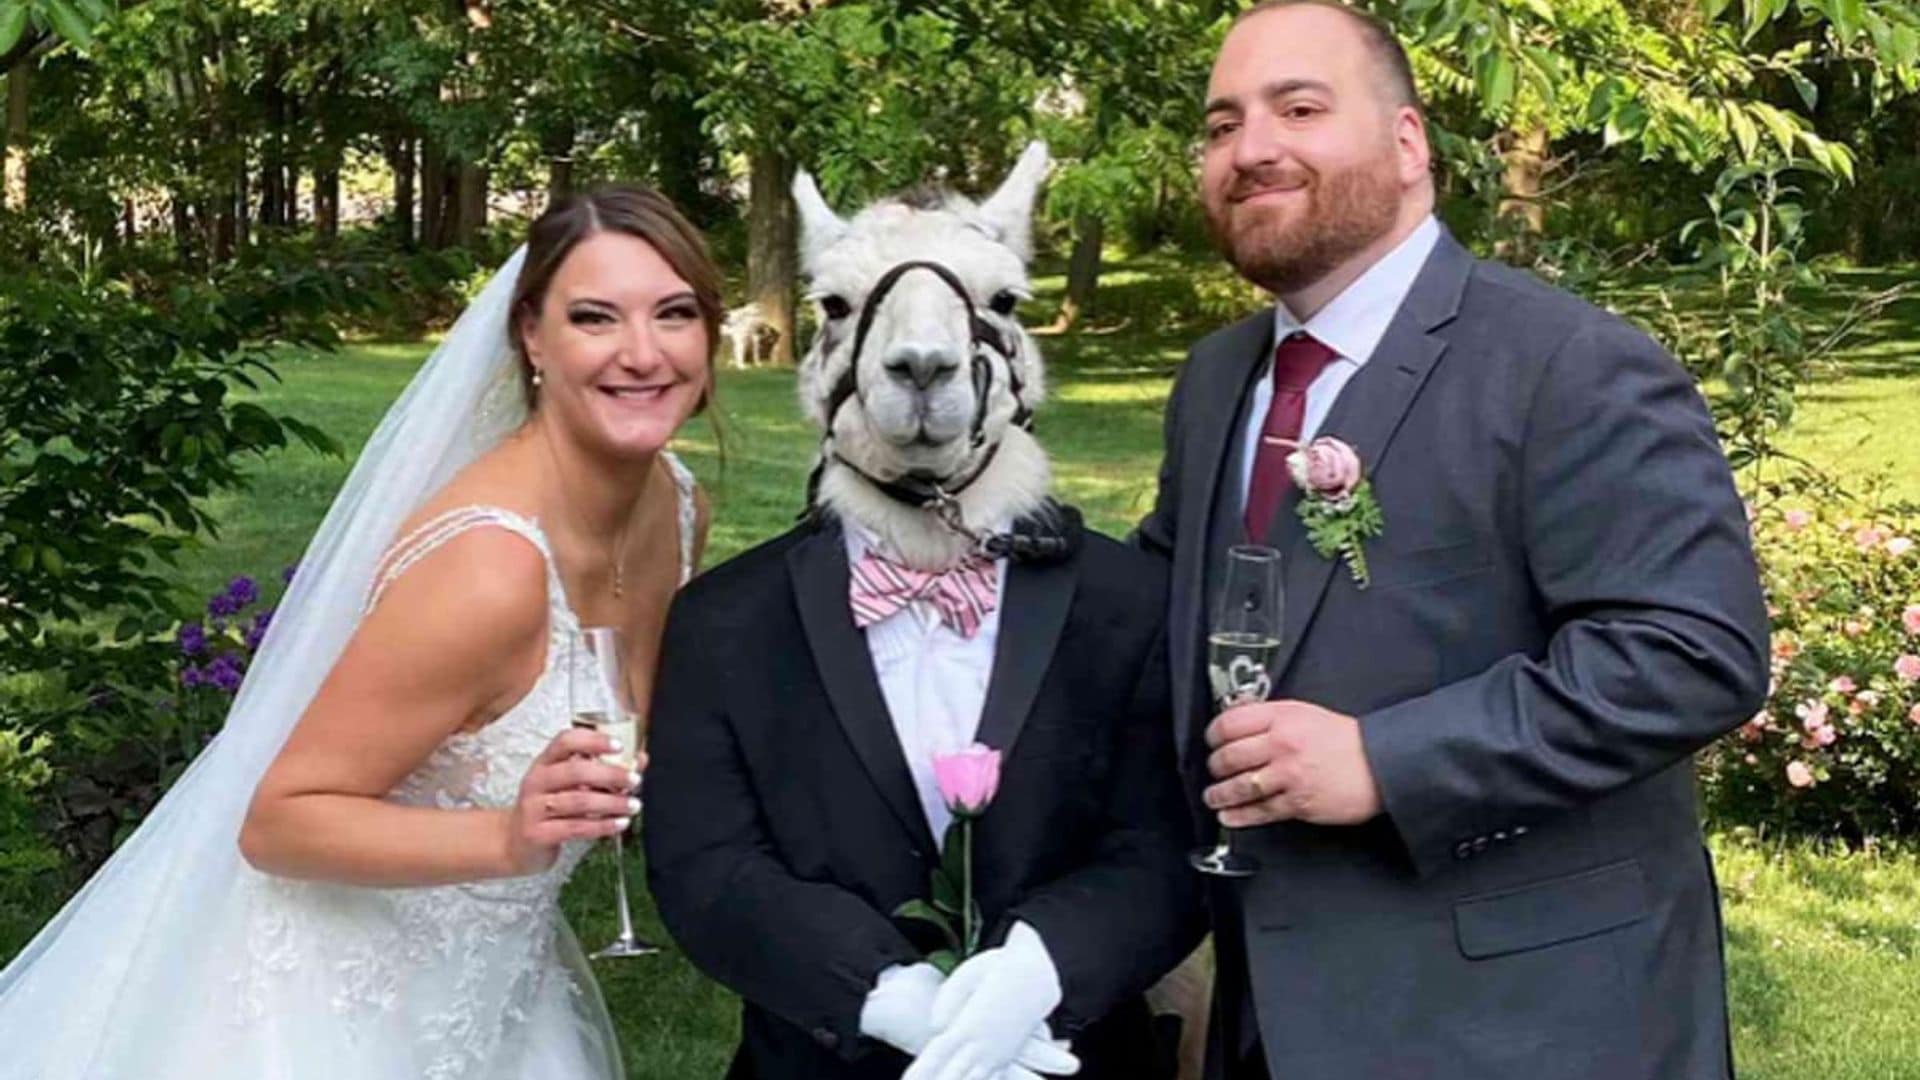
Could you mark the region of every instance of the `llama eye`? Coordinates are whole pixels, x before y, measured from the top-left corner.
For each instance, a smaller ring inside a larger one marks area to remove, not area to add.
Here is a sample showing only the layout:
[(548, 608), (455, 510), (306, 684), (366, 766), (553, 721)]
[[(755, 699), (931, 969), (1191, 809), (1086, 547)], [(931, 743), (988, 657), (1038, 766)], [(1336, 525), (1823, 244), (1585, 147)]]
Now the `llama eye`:
[(844, 318), (852, 312), (849, 304), (843, 297), (829, 294), (819, 298), (818, 302), (824, 315), (830, 320), (836, 321)]
[(1008, 316), (1012, 315), (1019, 301), (1019, 296), (1010, 290), (1002, 290), (994, 295), (988, 304), (992, 311), (1003, 316)]

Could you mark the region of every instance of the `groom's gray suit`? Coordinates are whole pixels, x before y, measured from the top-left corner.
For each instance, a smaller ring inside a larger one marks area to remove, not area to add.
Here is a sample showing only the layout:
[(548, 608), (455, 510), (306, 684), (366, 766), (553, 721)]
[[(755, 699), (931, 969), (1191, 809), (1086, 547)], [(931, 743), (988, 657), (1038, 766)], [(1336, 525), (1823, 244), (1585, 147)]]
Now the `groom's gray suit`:
[[(1696, 385), (1660, 347), (1622, 321), (1513, 269), (1480, 261), (1443, 234), (1372, 357), (1342, 390), (1322, 430), (1357, 447), (1384, 511), (1386, 534), (1366, 547), (1373, 579), (1364, 591), (1308, 545), (1290, 492), (1268, 533), (1287, 556), (1285, 637), (1275, 697), (1304, 700), (1356, 716), (1386, 813), (1357, 828), (1284, 824), (1243, 832), (1238, 843), (1264, 865), (1259, 875), (1215, 892), (1219, 971), (1211, 1071), (1218, 1077), (1261, 1048), (1274, 1080), (1723, 1078), (1730, 1072), (1717, 893), (1697, 820), (1691, 754), (1759, 708), (1768, 685), (1767, 623), (1741, 505)], [(1182, 767), (1196, 796), (1206, 780), (1204, 623), (1223, 547), (1240, 539), (1239, 443), (1252, 386), (1273, 346), (1273, 313), (1263, 312), (1201, 340), (1172, 390), (1157, 501), (1135, 541), (1171, 560), (1170, 647)]]

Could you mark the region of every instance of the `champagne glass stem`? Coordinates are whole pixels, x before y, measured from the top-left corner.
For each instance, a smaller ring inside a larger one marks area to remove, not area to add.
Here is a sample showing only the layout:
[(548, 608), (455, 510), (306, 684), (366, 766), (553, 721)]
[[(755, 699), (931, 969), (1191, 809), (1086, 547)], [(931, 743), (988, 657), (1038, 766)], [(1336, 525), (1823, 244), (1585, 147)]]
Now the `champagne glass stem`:
[(623, 833), (616, 833), (614, 837), (615, 857), (615, 872), (617, 892), (619, 923), (619, 943), (631, 946), (635, 940), (630, 907), (625, 869)]

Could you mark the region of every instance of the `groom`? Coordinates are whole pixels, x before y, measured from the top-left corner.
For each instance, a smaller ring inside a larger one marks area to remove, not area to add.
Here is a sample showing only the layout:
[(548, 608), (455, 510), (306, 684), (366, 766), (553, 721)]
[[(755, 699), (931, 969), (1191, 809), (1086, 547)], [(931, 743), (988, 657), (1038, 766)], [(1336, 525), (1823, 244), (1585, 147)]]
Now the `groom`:
[[(1293, 0), (1249, 9), (1225, 38), (1208, 86), (1201, 195), (1227, 258), (1279, 304), (1197, 343), (1171, 394), (1157, 501), (1136, 542), (1171, 561), (1169, 644), (1182, 768), (1204, 813), (1233, 828), (1260, 871), (1214, 890), (1218, 979), (1208, 1055), (1212, 1077), (1703, 1080), (1731, 1075), (1718, 901), (1696, 814), (1691, 754), (1753, 713), (1767, 690), (1767, 624), (1741, 507), (1698, 390), (1666, 352), (1627, 323), (1521, 273), (1473, 258), (1436, 221), (1426, 130), (1404, 53), (1382, 24), (1332, 2)], [(1212, 716), (1202, 645), (1224, 549), (1252, 538), (1285, 556), (1285, 628), (1272, 699)], [(1369, 584), (1310, 544), (1285, 459), (1292, 445), (1335, 437), (1355, 449), (1383, 514), (1384, 532), (1364, 545)]]

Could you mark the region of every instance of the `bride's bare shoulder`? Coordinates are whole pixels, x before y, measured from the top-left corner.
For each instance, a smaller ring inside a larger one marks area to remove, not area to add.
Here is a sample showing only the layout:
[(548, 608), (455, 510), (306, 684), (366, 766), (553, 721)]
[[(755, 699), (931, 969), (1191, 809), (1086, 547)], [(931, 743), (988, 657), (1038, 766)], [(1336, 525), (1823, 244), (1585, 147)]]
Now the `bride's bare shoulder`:
[(466, 466), (424, 503), (402, 526), (399, 535), (405, 536), (429, 521), (455, 510), (473, 507), (499, 508), (529, 519), (535, 516), (537, 507), (534, 486), (538, 463), (528, 456), (530, 445), (518, 437), (510, 437)]

